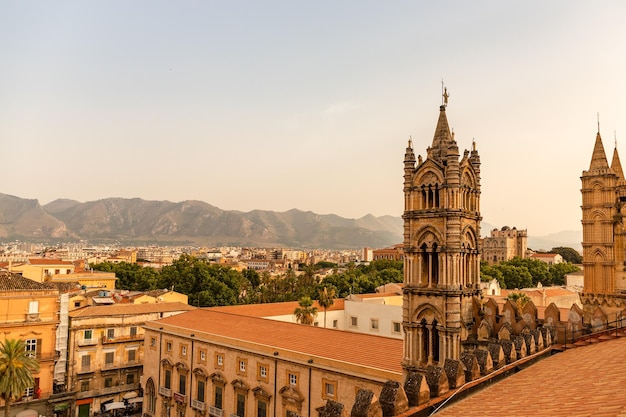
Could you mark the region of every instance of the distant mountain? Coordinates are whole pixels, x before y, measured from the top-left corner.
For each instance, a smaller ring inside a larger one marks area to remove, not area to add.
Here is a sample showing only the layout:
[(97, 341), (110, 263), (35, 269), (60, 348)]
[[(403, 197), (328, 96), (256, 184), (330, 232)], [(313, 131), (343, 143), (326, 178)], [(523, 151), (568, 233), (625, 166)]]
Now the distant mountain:
[[(348, 219), (333, 214), (325, 215), (294, 209), (284, 212), (254, 210), (249, 212), (225, 211), (204, 202), (191, 200), (176, 203), (167, 201), (148, 201), (137, 198), (132, 199), (112, 198), (82, 203), (74, 200), (59, 199), (43, 206), (35, 199), (25, 199), (0, 193), (0, 239), (33, 241), (85, 239), (95, 243), (116, 241), (127, 245), (138, 244), (189, 244), (211, 246), (231, 245), (238, 246), (313, 248), (342, 249), (369, 247), (378, 249), (403, 242), (403, 221), (400, 217), (367, 215), (358, 219)], [(580, 251), (582, 233), (578, 231), (567, 231), (545, 236), (528, 236), (528, 247), (537, 250), (547, 250), (559, 246), (571, 247)], [(481, 236), (488, 236), (494, 227), (484, 221), (481, 225)]]
[(112, 198), (82, 203), (61, 198), (41, 207), (38, 202), (0, 193), (0, 238), (33, 241), (79, 239), (89, 240), (93, 242), (118, 241), (127, 244), (191, 244), (211, 246), (225, 245), (274, 247), (326, 248), (331, 249), (368, 247), (377, 248), (390, 246), (402, 242), (403, 225), (401, 218), (390, 216), (377, 217), (370, 215), (357, 219), (348, 219), (333, 215), (322, 215), (293, 209), (286, 212), (279, 212), (255, 210), (250, 212), (226, 211), (201, 201), (186, 201), (175, 203), (167, 201), (148, 201), (137, 198), (132, 199)]

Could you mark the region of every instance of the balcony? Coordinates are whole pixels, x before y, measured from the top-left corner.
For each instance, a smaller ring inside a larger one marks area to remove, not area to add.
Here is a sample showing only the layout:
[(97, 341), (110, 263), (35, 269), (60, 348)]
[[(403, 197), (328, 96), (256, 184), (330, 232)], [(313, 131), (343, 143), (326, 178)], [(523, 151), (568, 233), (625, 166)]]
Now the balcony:
[(128, 392), (136, 390), (141, 387), (139, 383), (133, 384), (122, 384), (104, 388), (78, 392), (75, 397), (78, 399), (94, 397), (102, 395), (111, 395), (118, 394), (124, 392)]
[(78, 341), (78, 345), (79, 347), (86, 346), (90, 346), (97, 345), (99, 340), (96, 338), (92, 338), (88, 339), (83, 339)]
[(90, 366), (82, 366), (77, 370), (77, 374), (82, 374), (91, 373), (95, 372), (95, 368)]
[(161, 386), (160, 385), (158, 392), (160, 395), (171, 398), (172, 396), (172, 390), (168, 388)]
[(178, 392), (174, 392), (173, 395), (173, 397), (174, 401), (179, 402), (177, 403), (184, 404), (186, 401), (186, 395)]
[(102, 344), (108, 344), (121, 343), (135, 341), (140, 341), (144, 339), (144, 335), (142, 334), (135, 334), (137, 335), (116, 336), (112, 338), (109, 338), (105, 336), (102, 337)]
[(26, 316), (25, 321), (28, 322), (36, 322), (41, 321), (39, 313), (38, 312), (36, 313), (27, 313)]
[(223, 410), (217, 407), (211, 406), (209, 406), (208, 409), (209, 414), (214, 417), (222, 417), (223, 415)]
[(201, 401), (192, 399), (191, 407), (195, 409), (200, 411), (204, 411), (205, 409), (205, 403)]

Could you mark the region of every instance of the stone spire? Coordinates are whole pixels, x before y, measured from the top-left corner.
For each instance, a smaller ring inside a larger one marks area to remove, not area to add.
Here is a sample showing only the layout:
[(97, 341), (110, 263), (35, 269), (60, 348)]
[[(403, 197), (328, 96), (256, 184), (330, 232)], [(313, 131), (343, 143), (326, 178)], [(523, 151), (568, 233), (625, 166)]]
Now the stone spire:
[(625, 179), (621, 164), (617, 149), (616, 147), (614, 150), (612, 161), (610, 166), (613, 171), (618, 177), (619, 182), (626, 180)]
[(608, 169), (609, 167), (607, 159), (601, 137), (599, 131), (597, 134), (593, 152), (592, 159), (590, 164), (589, 171), (600, 171)]
[(442, 163), (447, 157), (447, 148), (452, 140), (452, 137), (446, 115), (446, 105), (440, 105), (440, 113), (431, 148), (431, 154), (432, 158)]

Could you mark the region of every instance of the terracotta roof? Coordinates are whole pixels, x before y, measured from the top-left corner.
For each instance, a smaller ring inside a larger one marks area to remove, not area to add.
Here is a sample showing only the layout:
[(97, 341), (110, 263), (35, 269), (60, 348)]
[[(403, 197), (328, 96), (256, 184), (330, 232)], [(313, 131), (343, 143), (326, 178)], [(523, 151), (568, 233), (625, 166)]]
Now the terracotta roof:
[(542, 360), (513, 375), (483, 389), (441, 410), (435, 416), (440, 417), (451, 416), (557, 416), (626, 416), (626, 377), (626, 363), (623, 359), (626, 348), (626, 338), (615, 339), (568, 350)]
[(530, 257), (538, 257), (553, 258), (557, 256), (559, 254), (545, 253), (535, 253), (530, 255), (532, 256)]
[[(268, 317), (285, 315), (289, 315), (293, 314), (295, 309), (299, 307), (299, 303), (295, 301), (293, 302), (267, 303), (259, 304), (252, 304), (229, 306), (213, 307), (210, 309), (214, 310), (238, 315), (256, 317)], [(326, 311), (344, 310), (344, 299), (335, 299), (333, 306), (329, 307)], [(312, 306), (318, 308), (318, 313), (323, 313), (323, 309), (319, 305), (319, 304), (316, 300)]]
[(11, 273), (0, 269), (0, 291), (26, 291), (49, 290), (56, 290), (57, 288), (53, 285), (49, 283), (42, 283), (26, 278), (19, 274)]
[(403, 369), (401, 365), (403, 348), (403, 340), (352, 332), (348, 332), (254, 317), (248, 317), (222, 312), (212, 307), (188, 312), (155, 321), (154, 325), (168, 325), (183, 328), (188, 330), (222, 337), (236, 341), (248, 342), (273, 349), (279, 349), (356, 365), (401, 374)]
[(30, 258), (29, 260), (29, 264), (34, 265), (64, 265), (73, 266), (73, 263), (70, 261), (65, 261), (57, 259), (43, 258)]
[(135, 315), (156, 312), (163, 312), (186, 311), (195, 310), (196, 308), (187, 304), (177, 302), (172, 303), (133, 304), (119, 304), (99, 306), (89, 306), (75, 310), (69, 313), (70, 317), (94, 317), (130, 315)]

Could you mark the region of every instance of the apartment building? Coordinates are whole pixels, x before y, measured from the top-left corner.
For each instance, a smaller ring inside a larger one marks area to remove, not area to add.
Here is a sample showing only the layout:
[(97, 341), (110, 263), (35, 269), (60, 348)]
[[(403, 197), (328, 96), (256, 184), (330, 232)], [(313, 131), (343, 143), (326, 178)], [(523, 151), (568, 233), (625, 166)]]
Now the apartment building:
[(149, 323), (145, 325), (144, 374), (144, 416), (191, 417), (206, 415), (214, 417), (237, 416), (241, 417), (298, 416), (313, 416), (330, 400), (341, 403), (348, 409), (353, 406), (359, 390), (368, 390), (379, 396), (386, 381), (402, 379), (402, 340), (322, 328), (221, 312), (214, 309), (198, 309), (192, 311)]
[(56, 352), (56, 330), (59, 323), (59, 291), (51, 284), (38, 282), (8, 271), (0, 270), (0, 327), (2, 331), (2, 340), (19, 339), (24, 340), (28, 354), (36, 358), (40, 365), (40, 370), (34, 376), (34, 385), (26, 389), (22, 398), (11, 406), (12, 413), (18, 414), (22, 417), (35, 417), (39, 415), (51, 415), (54, 404), (49, 401), (54, 392), (54, 374), (57, 357)]
[(179, 314), (195, 308), (188, 304), (176, 303), (122, 304), (83, 307), (69, 312), (68, 386), (70, 390), (76, 392), (75, 408), (71, 415), (79, 417), (88, 417), (102, 410), (108, 410), (112, 407), (122, 408), (125, 399), (135, 403), (142, 400), (140, 380), (143, 370), (144, 338), (143, 326), (146, 322)]

